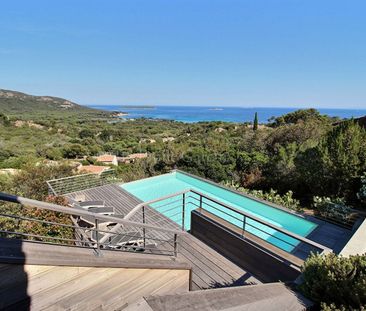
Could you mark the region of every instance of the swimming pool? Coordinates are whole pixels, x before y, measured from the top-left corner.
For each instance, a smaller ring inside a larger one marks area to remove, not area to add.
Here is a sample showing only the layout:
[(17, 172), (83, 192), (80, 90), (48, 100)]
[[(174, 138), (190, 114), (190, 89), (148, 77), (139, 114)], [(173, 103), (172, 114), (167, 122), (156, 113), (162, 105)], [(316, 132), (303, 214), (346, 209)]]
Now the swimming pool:
[[(316, 224), (293, 214), (248, 197), (241, 195), (210, 182), (181, 172), (174, 171), (170, 173), (123, 184), (122, 183), (121, 187), (141, 200), (146, 201), (152, 200), (188, 189), (193, 189), (221, 202), (245, 212), (279, 227), (304, 237), (316, 228)], [(284, 250), (290, 252), (301, 242), (278, 231), (249, 218), (247, 222), (246, 230), (251, 233)], [(219, 210), (211, 207), (220, 207), (214, 203), (207, 201), (203, 201), (203, 208), (233, 224), (241, 227), (242, 223), (235, 218), (235, 212), (224, 213)], [(159, 209), (159, 211), (172, 220), (180, 224), (182, 215), (179, 212), (182, 208), (178, 206), (174, 211), (167, 205), (167, 210)], [(195, 202), (194, 198), (195, 194), (190, 194), (193, 198), (188, 198), (186, 203), (185, 220), (185, 229), (190, 230), (190, 225), (191, 211), (198, 208), (189, 202)], [(157, 207), (158, 203), (150, 204)]]

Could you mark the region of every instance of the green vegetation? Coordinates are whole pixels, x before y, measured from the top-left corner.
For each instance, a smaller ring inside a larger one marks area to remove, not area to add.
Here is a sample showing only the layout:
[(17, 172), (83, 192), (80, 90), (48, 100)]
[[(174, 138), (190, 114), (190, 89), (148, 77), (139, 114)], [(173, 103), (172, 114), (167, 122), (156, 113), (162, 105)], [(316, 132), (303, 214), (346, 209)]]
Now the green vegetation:
[(253, 125), (253, 129), (254, 131), (258, 130), (258, 115), (256, 111), (255, 114)]
[(79, 105), (67, 100), (61, 98), (48, 96), (34, 96), (19, 92), (1, 89), (0, 90), (0, 111), (11, 118), (21, 116), (23, 120), (26, 119), (31, 119), (39, 121), (46, 120), (51, 117), (59, 119), (66, 118), (74, 118), (81, 119), (86, 117), (103, 118), (110, 117), (111, 113), (100, 110), (94, 109)]
[[(126, 181), (167, 172), (175, 167), (220, 182), (228, 182), (252, 191), (258, 191), (257, 196), (264, 198), (290, 196), (304, 206), (311, 208), (314, 196), (344, 199), (345, 204), (358, 208), (362, 208), (361, 176), (366, 172), (366, 130), (354, 121), (341, 122), (337, 126), (334, 119), (323, 115), (313, 109), (299, 110), (271, 120), (268, 126), (260, 126), (255, 132), (246, 124), (240, 124), (220, 122), (203, 122), (188, 124), (172, 121), (139, 119), (134, 121), (128, 121), (109, 117), (108, 113), (77, 106), (75, 111), (86, 110), (71, 116), (72, 108), (48, 108), (49, 101), (15, 92), (1, 91), (0, 102), (3, 112), (0, 118), (0, 168), (12, 168), (27, 171), (32, 166), (44, 166), (50, 161), (71, 163), (82, 156), (87, 158), (82, 163), (95, 163), (93, 156), (107, 152), (123, 157), (133, 153), (147, 152), (149, 157), (130, 164), (120, 164), (116, 169), (117, 177)], [(33, 107), (31, 113), (24, 107)], [(19, 193), (20, 189), (13, 188), (15, 193)], [(12, 105), (13, 101), (18, 101), (18, 105)], [(175, 140), (166, 141), (168, 137)]]
[[(12, 177), (5, 175), (0, 175), (0, 191), (8, 193), (14, 193), (26, 197), (45, 201), (67, 206), (66, 198), (62, 197), (54, 197), (48, 196), (48, 189), (45, 180), (69, 176), (73, 174), (72, 169), (69, 165), (49, 166), (44, 166), (26, 165), (21, 172)], [(34, 235), (49, 236), (48, 242), (58, 242), (54, 238), (60, 238), (73, 239), (73, 229), (56, 225), (47, 225), (31, 221), (5, 217), (0, 217), (0, 227), (4, 230), (15, 232), (22, 232), (34, 234)], [(16, 215), (21, 217), (38, 219), (47, 221), (72, 225), (71, 219), (68, 215), (60, 213), (28, 207), (21, 206), (17, 204), (0, 202), (0, 211), (4, 214)], [(28, 237), (28, 239), (37, 240), (37, 237)], [(7, 234), (0, 234), (0, 236), (10, 237)], [(13, 237), (19, 238), (18, 235)]]
[(299, 212), (303, 210), (300, 205), (300, 201), (293, 197), (293, 192), (290, 190), (281, 196), (275, 189), (271, 189), (267, 192), (260, 190), (252, 190), (241, 187), (237, 184), (224, 183), (225, 186), (232, 188), (237, 191), (242, 192), (251, 196), (270, 202), (280, 205)]
[(346, 223), (351, 220), (352, 211), (350, 207), (345, 204), (345, 200), (341, 198), (332, 199), (328, 197), (321, 197), (315, 196), (313, 205), (315, 210), (322, 216), (326, 218), (332, 219), (339, 222)]
[(322, 310), (365, 310), (366, 304), (366, 293), (365, 289), (366, 283), (366, 255), (358, 255), (347, 258), (331, 253), (327, 255), (312, 254), (306, 261), (303, 268), (303, 282), (300, 286), (300, 290), (308, 297), (321, 306)]
[(366, 200), (366, 174), (365, 172), (361, 178), (361, 183), (362, 185), (358, 193), (357, 192), (357, 197), (363, 202), (365, 202)]
[[(322, 115), (314, 109), (299, 110), (271, 120), (267, 126), (259, 126), (257, 113), (252, 129), (248, 124), (240, 124), (220, 122), (203, 122), (188, 124), (172, 121), (139, 119), (132, 122), (114, 118), (109, 113), (78, 106), (59, 106), (66, 101), (59, 99), (44, 99), (10, 91), (0, 91), (0, 168), (17, 169), (17, 174), (0, 173), (0, 191), (16, 194), (31, 198), (65, 204), (62, 198), (49, 197), (45, 181), (75, 174), (75, 162), (98, 164), (93, 156), (107, 152), (123, 157), (133, 153), (148, 153), (148, 157), (128, 164), (121, 164), (115, 168), (117, 179), (129, 181), (168, 172), (175, 167), (224, 184), (253, 196), (299, 211), (304, 207), (311, 208), (320, 215), (348, 221), (351, 213), (350, 206), (361, 209), (365, 207), (366, 193), (366, 129), (352, 120), (335, 123), (335, 119)], [(326, 310), (359, 308), (366, 303), (365, 289), (366, 261), (365, 256), (355, 256), (348, 259), (330, 254), (326, 256), (312, 255), (305, 263), (302, 291)], [(69, 230), (62, 230), (56, 226), (45, 226), (25, 221), (18, 222), (0, 217), (0, 226), (8, 230), (27, 231), (52, 237), (71, 238), (73, 233)], [(18, 215), (68, 223), (70, 219), (60, 214), (1, 203), (0, 210), (5, 213), (9, 211)]]

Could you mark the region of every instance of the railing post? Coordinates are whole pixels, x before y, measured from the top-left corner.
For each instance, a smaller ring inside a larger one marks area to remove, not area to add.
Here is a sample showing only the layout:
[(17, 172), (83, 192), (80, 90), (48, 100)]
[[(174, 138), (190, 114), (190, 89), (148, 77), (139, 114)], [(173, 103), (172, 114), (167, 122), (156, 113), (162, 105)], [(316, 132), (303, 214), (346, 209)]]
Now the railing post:
[(182, 229), (184, 232), (185, 228), (185, 193), (183, 193), (182, 196), (183, 196), (182, 211)]
[(247, 216), (243, 215), (243, 222), (242, 233), (242, 237), (246, 236), (244, 235), (245, 231), (246, 221), (246, 217)]
[(202, 207), (203, 199), (202, 195), (200, 195), (199, 206), (199, 211), (202, 215)]
[[(143, 245), (145, 249), (146, 246), (146, 230), (144, 226), (143, 228)], [(145, 207), (143, 204), (142, 209), (142, 217), (143, 223), (144, 225), (146, 221), (145, 220)]]
[(98, 256), (102, 255), (101, 254), (100, 247), (99, 235), (98, 224), (98, 219), (95, 219), (95, 224), (96, 240), (96, 244), (97, 248), (96, 251)]
[(174, 257), (177, 257), (177, 234), (174, 234)]

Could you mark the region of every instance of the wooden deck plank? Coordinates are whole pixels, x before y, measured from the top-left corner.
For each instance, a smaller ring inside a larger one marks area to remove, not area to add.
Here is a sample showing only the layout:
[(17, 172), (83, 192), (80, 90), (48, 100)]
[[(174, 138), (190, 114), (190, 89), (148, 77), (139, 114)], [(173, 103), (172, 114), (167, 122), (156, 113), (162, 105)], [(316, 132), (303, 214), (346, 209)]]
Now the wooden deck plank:
[(200, 265), (204, 267), (204, 271), (209, 274), (213, 281), (220, 279), (224, 280), (227, 284), (233, 282), (234, 278), (226, 271), (211, 261), (211, 257), (206, 257), (201, 251), (193, 246), (189, 243), (193, 239), (180, 239), (180, 247), (184, 249), (184, 253), (190, 254), (194, 257), (196, 265)]

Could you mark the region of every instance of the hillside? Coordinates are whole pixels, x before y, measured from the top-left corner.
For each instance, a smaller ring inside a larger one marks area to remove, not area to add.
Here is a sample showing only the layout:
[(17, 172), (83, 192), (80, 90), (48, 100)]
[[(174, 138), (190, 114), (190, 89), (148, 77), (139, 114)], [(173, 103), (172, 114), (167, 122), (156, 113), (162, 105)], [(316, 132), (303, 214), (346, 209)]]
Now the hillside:
[(68, 117), (82, 118), (87, 117), (103, 118), (111, 116), (111, 113), (106, 111), (95, 109), (79, 105), (68, 100), (61, 98), (49, 96), (35, 96), (15, 91), (0, 89), (0, 111), (6, 115), (20, 117), (23, 119), (42, 117), (57, 117), (61, 118)]

